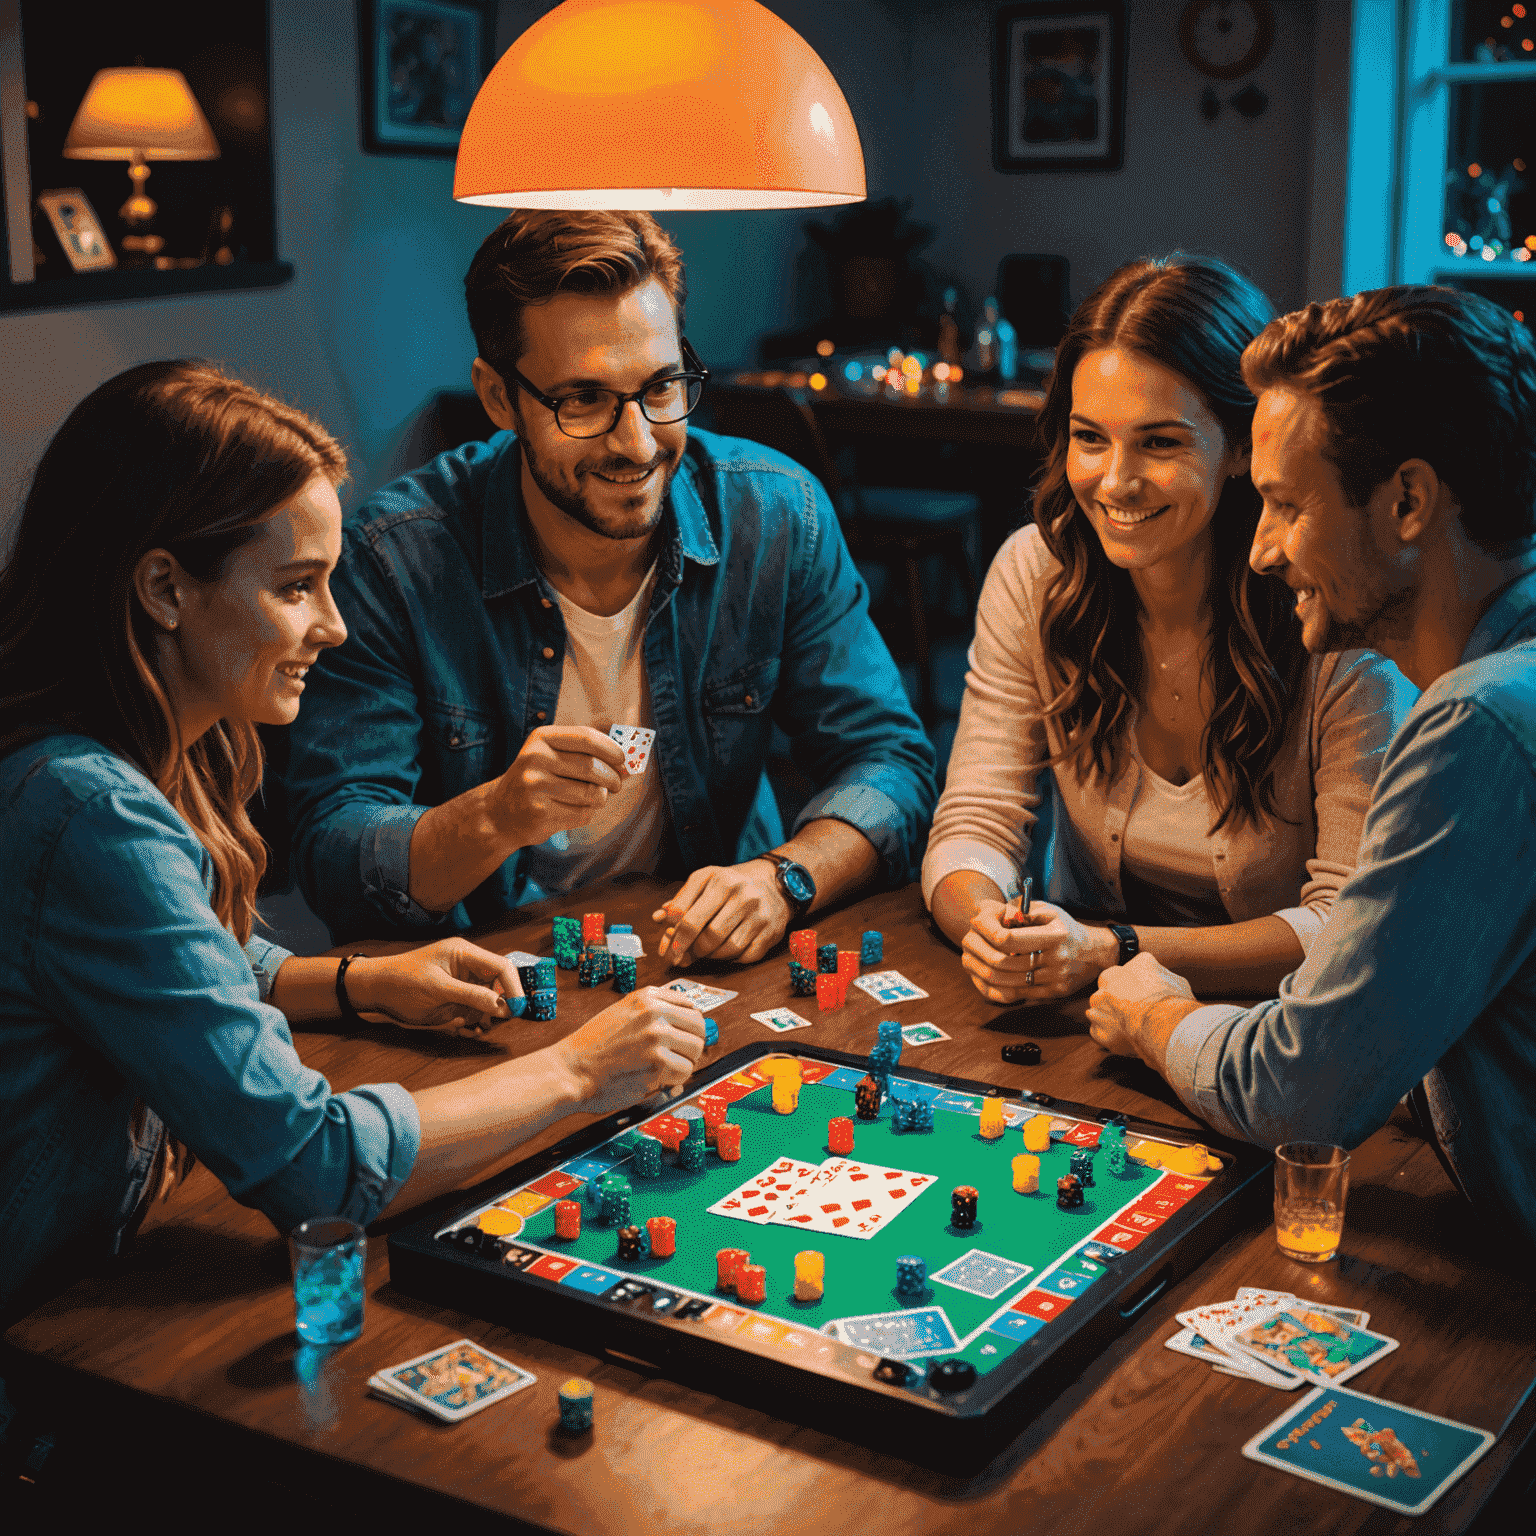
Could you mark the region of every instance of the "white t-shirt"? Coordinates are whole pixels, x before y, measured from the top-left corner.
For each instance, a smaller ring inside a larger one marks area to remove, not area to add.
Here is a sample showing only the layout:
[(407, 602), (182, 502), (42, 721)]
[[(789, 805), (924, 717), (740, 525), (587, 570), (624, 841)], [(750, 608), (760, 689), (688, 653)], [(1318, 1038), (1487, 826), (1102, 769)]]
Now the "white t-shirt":
[[(605, 734), (615, 723), (655, 728), (642, 651), (646, 619), (655, 576), (654, 565), (633, 600), (619, 613), (610, 617), (591, 614), (556, 592), (568, 635), (554, 724), (590, 725)], [(530, 877), (543, 892), (566, 892), (588, 882), (631, 872), (654, 872), (659, 858), (664, 826), (665, 802), (654, 752), (645, 773), (626, 780), (586, 825), (556, 835), (531, 850)]]
[(1123, 833), (1122, 877), (1139, 883), (1144, 921), (1155, 924), (1213, 926), (1228, 922), (1215, 875), (1209, 836), (1213, 813), (1204, 773), (1177, 787), (1146, 766), (1133, 731), (1130, 743), (1143, 772)]

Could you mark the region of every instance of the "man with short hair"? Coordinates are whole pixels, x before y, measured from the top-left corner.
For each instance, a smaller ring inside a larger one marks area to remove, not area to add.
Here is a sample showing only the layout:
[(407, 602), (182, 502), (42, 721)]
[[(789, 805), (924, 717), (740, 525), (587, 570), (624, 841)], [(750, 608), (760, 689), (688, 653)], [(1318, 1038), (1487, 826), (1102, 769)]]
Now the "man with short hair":
[(1139, 1055), (1167, 1078), (1187, 1107), (1219, 1131), (1269, 1146), (1294, 1141), (1356, 1145), (1380, 1127), (1406, 1093), (1460, 1189), (1536, 1239), (1536, 801), (1536, 356), (1529, 333), (1489, 300), (1443, 288), (1400, 286), (1313, 306), (1273, 322), (1247, 349), (1244, 374), (1257, 397), (1252, 474), (1265, 502), (1250, 561), (1293, 587), (1308, 650), (1368, 646), (1388, 656), (1424, 693), (1390, 744), (1373, 794), (1356, 868), (1302, 967), (1282, 983), (1280, 998), (1251, 1009), (1200, 1005), (1184, 982), (1147, 955), (1104, 972), (1089, 1007), (1090, 1033), (1106, 1050)]
[[(655, 917), (668, 924), (657, 950), (673, 959), (759, 960), (796, 919), (876, 878), (892, 886), (908, 880), (935, 802), (935, 757), (867, 610), (867, 598), (823, 487), (791, 460), (755, 444), (687, 430), (707, 374), (681, 334), (685, 287), (678, 248), (647, 213), (514, 211), (481, 246), (465, 281), (477, 351), (472, 382), (499, 432), (486, 443), (468, 443), (380, 491), (347, 520), (343, 557), (332, 584), (350, 639), (310, 669), (305, 702), (280, 765), (299, 885), (338, 943), (366, 933), (426, 934), (488, 920), (521, 903), (629, 872), (688, 875), (682, 889)], [(765, 770), (774, 723), (814, 789), (787, 842)], [(648, 767), (642, 749), (609, 736), (615, 726), (656, 732)]]

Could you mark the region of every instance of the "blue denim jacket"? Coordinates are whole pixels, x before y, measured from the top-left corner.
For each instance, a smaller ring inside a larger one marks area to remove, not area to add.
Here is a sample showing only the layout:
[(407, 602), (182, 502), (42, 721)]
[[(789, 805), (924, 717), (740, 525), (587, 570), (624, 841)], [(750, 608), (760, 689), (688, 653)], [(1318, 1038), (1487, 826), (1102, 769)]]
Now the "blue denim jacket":
[(243, 951), (210, 906), (211, 860), (184, 820), (140, 770), (88, 737), (55, 734), (0, 759), (0, 1097), (0, 1316), (114, 1251), (138, 1204), (165, 1126), (182, 1140), (241, 1203), (261, 1209), (282, 1232), (311, 1216), (338, 1213), (365, 1224), (375, 1218), (409, 1176), (420, 1141), (413, 1098), (398, 1084), (372, 1085), (333, 1095), (322, 1075), (301, 1065), (284, 1015), (263, 1001), (288, 951), (254, 937)]
[(1299, 970), (1282, 982), (1279, 998), (1249, 1010), (1215, 1004), (1191, 1012), (1171, 1035), (1166, 1060), (1167, 1078), (1189, 1109), (1220, 1132), (1270, 1146), (1298, 1140), (1355, 1146), (1383, 1124), (1400, 1098), (1422, 1078), (1436, 1135), (1466, 1193), (1504, 1218), (1504, 1229), (1536, 1244), (1536, 1166), (1530, 1153), (1536, 1129), (1536, 573), (1505, 587), (1478, 623), (1458, 665), (1426, 689), (1387, 749), (1360, 844), (1357, 871), (1339, 891), (1329, 919)]
[[(349, 517), (333, 589), (350, 637), (310, 669), (301, 714), (274, 755), (292, 825), (293, 873), (337, 944), (367, 933), (465, 928), (543, 894), (530, 886), (527, 851), (520, 850), (448, 915), (433, 915), (409, 899), (409, 843), (421, 814), (503, 773), (534, 728), (556, 717), (566, 635), (558, 603), (532, 556), (522, 502), (518, 440), (507, 432), (455, 450), (383, 489)], [(794, 461), (757, 444), (694, 431), (667, 498), (663, 545), (642, 648), (657, 734), (652, 768), (662, 776), (669, 823), (659, 873), (676, 876), (703, 865), (740, 863), (784, 839), (765, 769), (773, 722), (787, 733), (794, 761), (817, 788), (796, 822), (837, 818), (858, 827), (877, 849), (886, 883), (905, 883), (922, 848), (936, 795), (934, 754), (867, 610), (867, 597), (823, 487)]]

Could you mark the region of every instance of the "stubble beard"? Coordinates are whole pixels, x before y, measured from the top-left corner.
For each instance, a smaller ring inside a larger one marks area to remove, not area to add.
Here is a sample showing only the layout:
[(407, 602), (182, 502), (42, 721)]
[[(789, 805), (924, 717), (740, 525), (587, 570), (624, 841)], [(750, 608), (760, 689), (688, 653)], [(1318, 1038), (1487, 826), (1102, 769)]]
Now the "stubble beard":
[(539, 490), (550, 503), (593, 534), (615, 541), (633, 541), (652, 533), (660, 521), (667, 492), (681, 462), (681, 447), (672, 457), (661, 451), (650, 465), (638, 465), (626, 460), (611, 460), (603, 464), (588, 466), (586, 472), (594, 469), (614, 473), (634, 473), (646, 467), (659, 467), (662, 472), (660, 485), (647, 488), (655, 498), (646, 512), (624, 521), (603, 517), (594, 509), (580, 489), (563, 485), (552, 477), (542, 464), (518, 419), (519, 441), (530, 476)]

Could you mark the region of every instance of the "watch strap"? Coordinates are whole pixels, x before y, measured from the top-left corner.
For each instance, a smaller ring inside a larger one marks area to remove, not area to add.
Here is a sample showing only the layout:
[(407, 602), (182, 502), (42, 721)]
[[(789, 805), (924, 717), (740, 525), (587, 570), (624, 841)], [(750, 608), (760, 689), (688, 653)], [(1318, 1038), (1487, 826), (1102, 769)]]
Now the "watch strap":
[(1124, 966), (1139, 953), (1139, 940), (1134, 928), (1128, 925), (1113, 923), (1108, 923), (1108, 928), (1116, 937), (1120, 945), (1118, 964)]
[(815, 897), (805, 898), (797, 897), (788, 889), (785, 873), (786, 867), (792, 866), (804, 872), (814, 891), (814, 883), (804, 866), (784, 855), (774, 852), (766, 852), (759, 856), (771, 862), (775, 867), (781, 892), (789, 903), (795, 918), (804, 917)]
[(360, 951), (342, 958), (336, 975), (335, 988), (339, 1011), (342, 1018), (352, 1022), (360, 1023), (364, 1022), (348, 996), (345, 984), (346, 971), (354, 960), (367, 957)]

